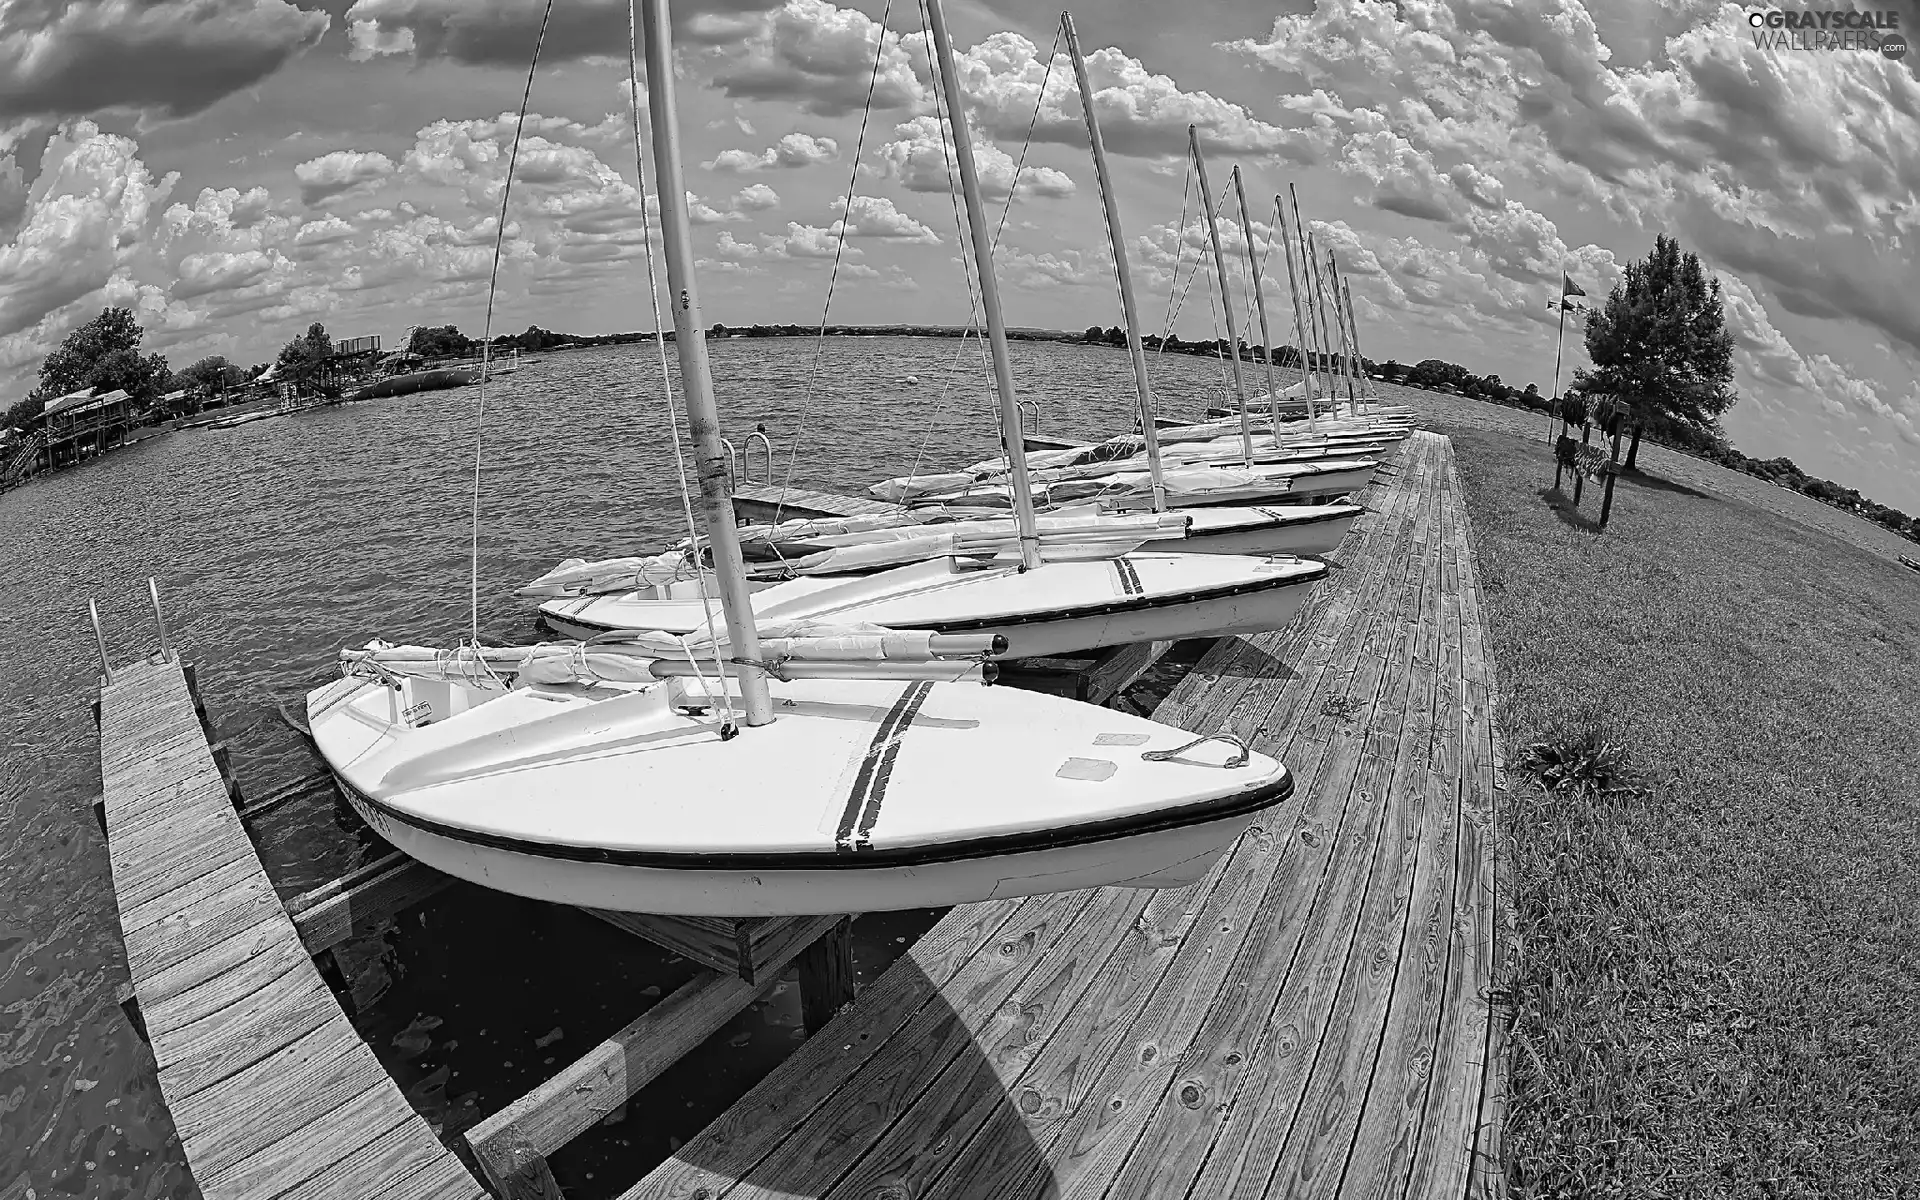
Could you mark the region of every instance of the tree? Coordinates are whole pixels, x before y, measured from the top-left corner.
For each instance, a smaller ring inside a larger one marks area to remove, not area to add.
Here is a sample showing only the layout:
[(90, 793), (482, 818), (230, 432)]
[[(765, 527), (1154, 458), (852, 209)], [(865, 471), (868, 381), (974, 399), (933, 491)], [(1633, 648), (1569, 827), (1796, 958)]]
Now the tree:
[(205, 356), (179, 372), (169, 381), (169, 390), (183, 388), (209, 395), (215, 394), (246, 381), (247, 373), (220, 354)]
[(275, 361), (280, 373), (275, 377), (289, 382), (309, 384), (324, 392), (328, 391), (332, 385), (330, 366), (332, 355), (332, 343), (321, 322), (311, 324), (305, 334), (291, 341), (281, 349)]
[(1634, 470), (1643, 426), (1657, 419), (1705, 428), (1734, 406), (1731, 334), (1725, 328), (1720, 284), (1707, 276), (1695, 252), (1682, 253), (1677, 241), (1661, 233), (1647, 258), (1627, 264), (1622, 281), (1613, 287), (1604, 306), (1593, 312), (1586, 322), (1585, 343), (1594, 368), (1575, 371), (1576, 383), (1593, 393), (1619, 396), (1633, 407), (1632, 441), (1624, 466)]
[(456, 326), (450, 324), (437, 327), (418, 326), (410, 330), (406, 353), (425, 358), (454, 357), (465, 357), (473, 352), (474, 343), (459, 331)]
[(1105, 331), (1102, 327), (1095, 325), (1087, 328), (1083, 335), (1083, 340), (1088, 343), (1100, 342), (1105, 340)]
[(171, 373), (162, 354), (140, 355), (138, 351), (144, 333), (128, 308), (110, 307), (68, 335), (43, 361), (39, 371), (40, 383), (25, 403), (9, 411), (20, 414), (14, 423), (22, 424), (38, 415), (48, 401), (90, 386), (101, 391), (126, 390), (137, 405), (150, 405)]

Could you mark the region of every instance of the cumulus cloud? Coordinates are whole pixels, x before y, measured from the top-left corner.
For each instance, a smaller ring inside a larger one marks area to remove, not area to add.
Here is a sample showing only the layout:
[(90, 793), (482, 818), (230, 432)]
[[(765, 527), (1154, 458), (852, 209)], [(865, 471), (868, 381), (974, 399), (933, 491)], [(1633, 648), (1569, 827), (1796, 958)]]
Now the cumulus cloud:
[[(1153, 157), (1185, 155), (1190, 124), (1197, 128), (1204, 150), (1223, 153), (1274, 155), (1309, 161), (1311, 146), (1298, 133), (1256, 118), (1248, 108), (1201, 90), (1182, 89), (1170, 76), (1151, 72), (1142, 61), (1111, 47), (1085, 55), (1095, 112), (1106, 148), (1113, 154)], [(971, 114), (984, 130), (997, 137), (1023, 138), (1031, 122), (1034, 140), (1084, 146), (1088, 140), (1074, 75), (1065, 55), (1055, 56), (1051, 70), (1033, 42), (1015, 33), (998, 33), (964, 52), (957, 52), (957, 74)], [(926, 51), (920, 46), (917, 67), (927, 79)]]
[(846, 215), (831, 227), (835, 232), (843, 228), (849, 238), (871, 238), (922, 244), (939, 244), (941, 239), (928, 227), (909, 215), (897, 209), (893, 201), (882, 196), (857, 196), (850, 203), (845, 195), (835, 198), (832, 207)]
[(141, 245), (152, 209), (163, 202), (178, 176), (157, 180), (137, 155), (137, 146), (130, 138), (104, 133), (90, 121), (82, 120), (61, 127), (43, 154), (40, 176), (32, 189), (33, 200), (13, 240), (0, 247), (0, 339), (27, 332), (58, 311), (105, 286)]
[[(860, 111), (867, 104), (870, 82), (875, 109), (906, 107), (922, 99), (923, 89), (901, 37), (854, 8), (840, 8), (826, 0), (788, 0), (775, 10), (730, 22), (710, 21), (712, 47), (698, 58), (701, 67), (726, 96), (739, 99), (792, 102), (811, 115), (833, 117)], [(876, 51), (881, 61), (875, 74)]]
[(0, 13), (0, 119), (20, 115), (79, 116), (121, 107), (176, 117), (201, 111), (226, 96), (258, 83), (319, 40), (331, 23), (326, 12), (304, 10), (282, 0), (72, 0), (59, 4), (17, 4)]
[(835, 139), (797, 132), (784, 135), (774, 146), (758, 153), (737, 149), (723, 150), (714, 160), (701, 164), (707, 169), (725, 173), (745, 173), (780, 168), (799, 168), (832, 161), (839, 156), (839, 146)]
[(781, 199), (775, 189), (764, 183), (755, 183), (735, 193), (730, 200), (730, 208), (736, 212), (746, 213), (766, 211), (777, 207)]
[(293, 170), (299, 184), (303, 202), (311, 206), (337, 199), (357, 191), (365, 191), (394, 173), (395, 165), (384, 153), (342, 149), (299, 164)]
[[(543, 0), (502, 0), (481, 5), (464, 0), (358, 0), (345, 13), (351, 44), (350, 55), (363, 61), (381, 55), (399, 54), (478, 65), (524, 67), (538, 34), (545, 5)], [(542, 60), (552, 62), (610, 56), (623, 59), (629, 31), (629, 7), (625, 0), (571, 0), (554, 6), (542, 49)], [(680, 41), (698, 40), (746, 15), (772, 6), (755, 0), (705, 0), (700, 5), (674, 4), (672, 15)]]
[[(878, 155), (886, 173), (901, 180), (911, 192), (948, 193), (957, 177), (952, 150), (940, 122), (934, 115), (921, 115), (895, 127), (894, 138), (881, 146)], [(982, 194), (991, 199), (1006, 199), (1017, 186), (1021, 195), (1059, 199), (1075, 193), (1075, 181), (1063, 171), (1030, 163), (1017, 173), (1015, 159), (990, 140), (975, 135), (973, 147)]]

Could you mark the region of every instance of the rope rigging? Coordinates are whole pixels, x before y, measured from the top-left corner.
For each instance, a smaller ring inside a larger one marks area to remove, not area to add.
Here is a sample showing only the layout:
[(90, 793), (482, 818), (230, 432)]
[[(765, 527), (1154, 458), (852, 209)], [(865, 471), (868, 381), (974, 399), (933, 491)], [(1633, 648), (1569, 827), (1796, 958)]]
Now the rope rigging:
[(529, 69), (503, 187), (490, 275), (482, 347), (482, 361), (475, 421), (474, 478), (472, 496), (470, 567), (470, 636), (476, 646), (479, 642), (479, 572), (478, 559), (483, 441), (487, 386), (490, 374), (491, 350), (491, 331), (511, 190), (534, 78), (553, 8), (553, 0), (546, 1)]

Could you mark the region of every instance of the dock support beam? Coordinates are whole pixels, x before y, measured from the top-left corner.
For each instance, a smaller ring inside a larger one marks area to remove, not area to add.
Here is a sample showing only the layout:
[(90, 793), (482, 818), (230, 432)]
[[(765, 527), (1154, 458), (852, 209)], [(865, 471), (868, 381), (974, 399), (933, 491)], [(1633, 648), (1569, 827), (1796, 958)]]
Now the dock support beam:
[(852, 957), (851, 929), (852, 918), (842, 919), (803, 952), (798, 961), (803, 1025), (808, 1036), (816, 1034), (839, 1010), (854, 1000), (856, 988)]

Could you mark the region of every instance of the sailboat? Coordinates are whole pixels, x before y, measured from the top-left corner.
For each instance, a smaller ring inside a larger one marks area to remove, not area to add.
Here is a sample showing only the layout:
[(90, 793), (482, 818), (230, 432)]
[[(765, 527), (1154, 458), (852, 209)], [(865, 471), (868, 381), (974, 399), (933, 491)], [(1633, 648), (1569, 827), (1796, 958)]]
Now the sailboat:
[[(1009, 551), (984, 560), (939, 553), (879, 570), (819, 572), (766, 586), (749, 598), (758, 619), (866, 623), (940, 633), (985, 632), (1005, 638), (1010, 658), (1054, 656), (1142, 641), (1227, 636), (1283, 627), (1328, 568), (1311, 560), (1226, 553), (1197, 554), (1111, 548), (1109, 554), (1044, 555), (1036, 508), (1036, 475), (1028, 467), (1009, 359), (997, 348), (993, 356), (1002, 438), (1008, 454), (1006, 481), (971, 486), (941, 498), (1011, 510)], [(585, 638), (630, 627), (692, 633), (712, 617), (712, 602), (635, 589), (552, 597), (539, 607), (544, 624), (565, 636)], [(1202, 475), (1240, 490), (1215, 489), (1199, 503), (1223, 503), (1229, 494), (1268, 498), (1300, 486), (1299, 477), (1343, 471), (1341, 491), (1364, 486), (1372, 462), (1337, 460), (1338, 466), (1262, 465), (1248, 479), (1227, 478), (1212, 466), (1183, 468), (1172, 485)], [(991, 343), (1004, 343), (988, 228), (976, 196), (966, 198)], [(1079, 486), (1109, 507), (1154, 507), (1131, 503), (1132, 487), (1103, 480)], [(964, 120), (953, 121), (956, 158), (971, 165), (970, 139)], [(1148, 462), (1149, 498), (1160, 493), (1160, 465)], [(1256, 528), (1279, 527), (1285, 519), (1255, 513)], [(1351, 521), (1358, 509), (1331, 517)], [(1246, 527), (1222, 530), (1245, 537)], [(1110, 231), (1116, 215), (1108, 203)]]
[[(1287, 768), (1225, 735), (1200, 737), (1132, 715), (1037, 693), (982, 686), (1006, 642), (990, 633), (948, 635), (802, 623), (762, 628), (749, 605), (697, 296), (675, 108), (667, 0), (642, 0), (658, 196), (681, 373), (724, 628), (686, 637), (631, 631), (588, 644), (442, 650), (377, 643), (341, 654), (346, 675), (307, 696), (314, 742), (356, 811), (401, 851), (463, 880), (536, 899), (622, 911), (745, 917), (895, 910), (1111, 885), (1171, 887), (1197, 880), (1258, 815), (1292, 794)], [(927, 0), (934, 48), (951, 89), (954, 59), (937, 0)], [(961, 155), (977, 254), (987, 262), (972, 156)], [(1004, 377), (1006, 338), (993, 302), (988, 327)]]

